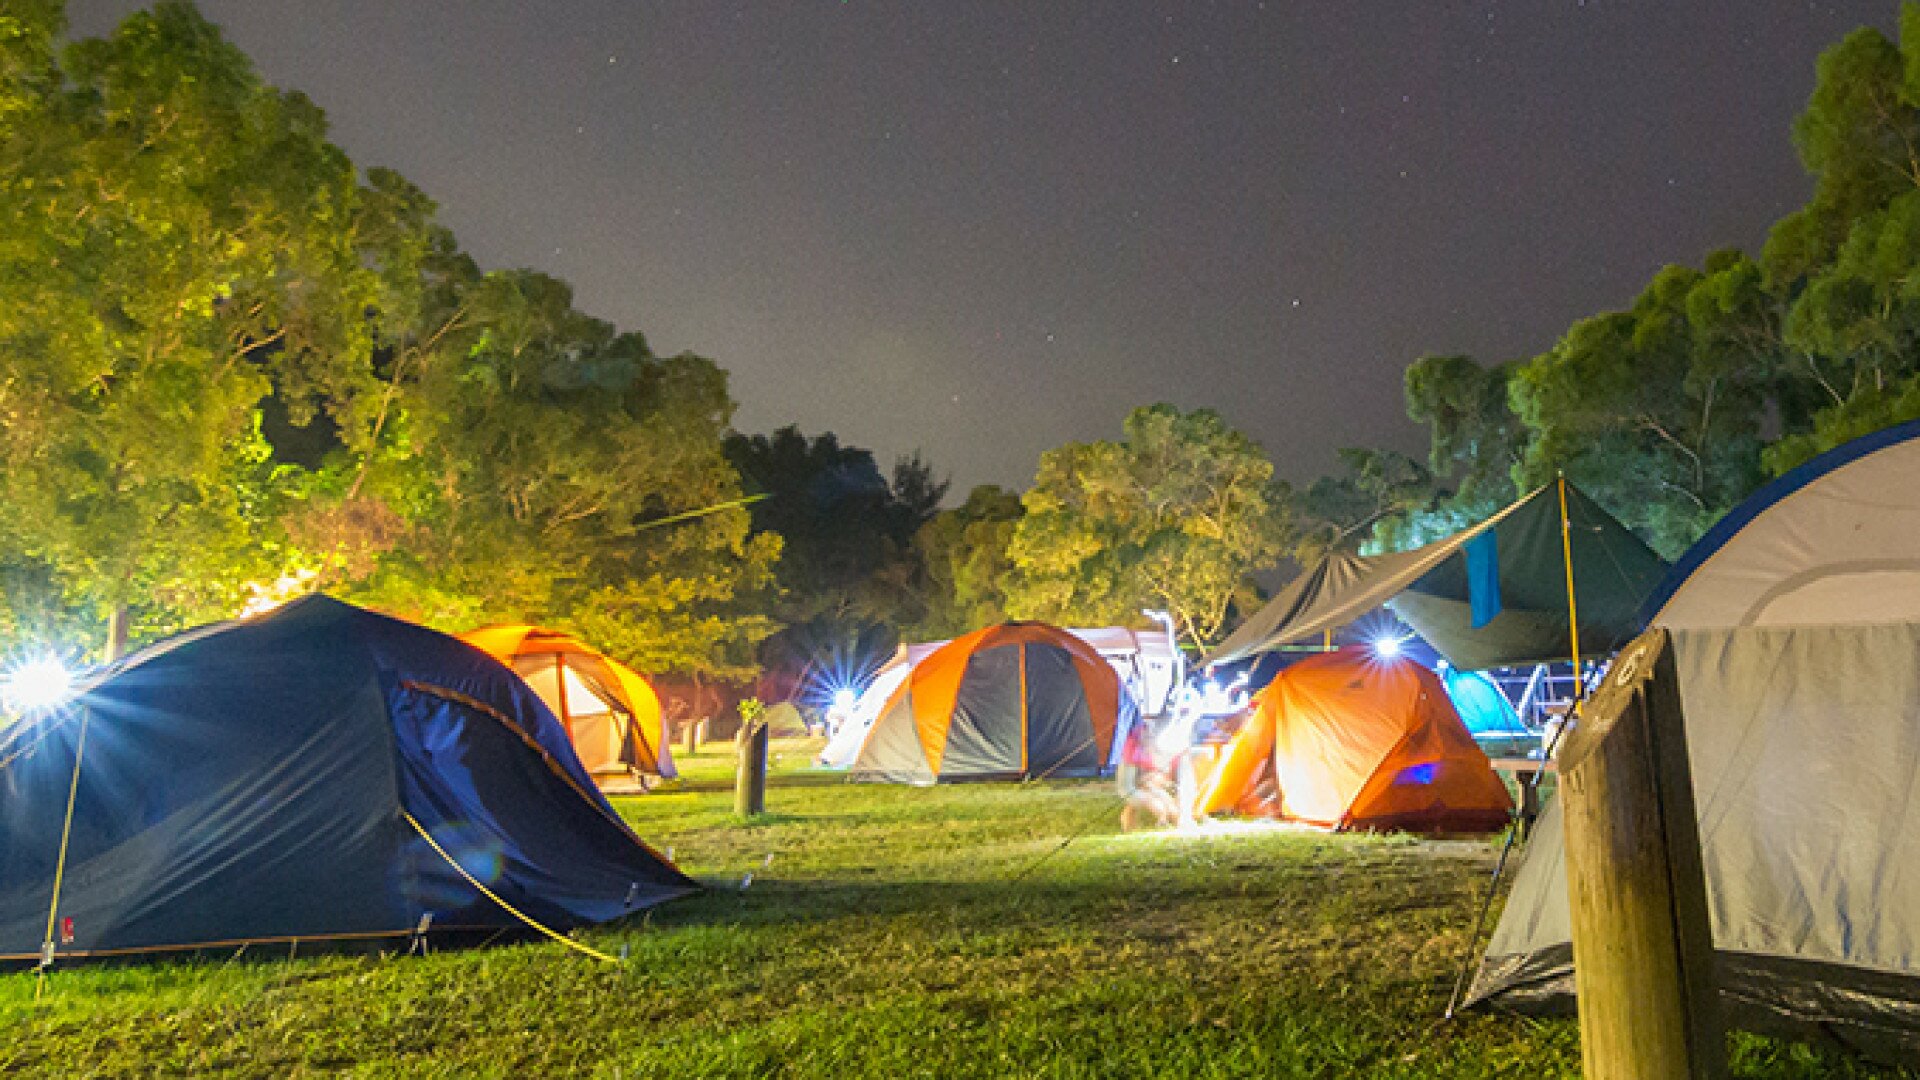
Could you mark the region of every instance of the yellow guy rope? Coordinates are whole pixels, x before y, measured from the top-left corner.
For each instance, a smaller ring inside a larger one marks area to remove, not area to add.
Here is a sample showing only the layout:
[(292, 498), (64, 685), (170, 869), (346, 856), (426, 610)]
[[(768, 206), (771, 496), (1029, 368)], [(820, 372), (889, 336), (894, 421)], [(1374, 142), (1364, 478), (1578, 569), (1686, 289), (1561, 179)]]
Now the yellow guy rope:
[(52, 957), (57, 914), (69, 844), (71, 827), (77, 798), (77, 788), (82, 765), (91, 710), (82, 705), (81, 725), (76, 747), (76, 754), (56, 864), (56, 871), (50, 902), (41, 964), (36, 982), (35, 1001), (40, 1000), (44, 990), (46, 973)]
[(413, 816), (403, 810), (402, 816), (433, 850), (458, 872), (467, 882), (506, 911), (529, 926), (568, 947), (599, 960), (611, 963), (620, 963), (615, 957), (605, 954), (563, 935), (538, 922), (512, 906), (472, 876), (445, 851)]

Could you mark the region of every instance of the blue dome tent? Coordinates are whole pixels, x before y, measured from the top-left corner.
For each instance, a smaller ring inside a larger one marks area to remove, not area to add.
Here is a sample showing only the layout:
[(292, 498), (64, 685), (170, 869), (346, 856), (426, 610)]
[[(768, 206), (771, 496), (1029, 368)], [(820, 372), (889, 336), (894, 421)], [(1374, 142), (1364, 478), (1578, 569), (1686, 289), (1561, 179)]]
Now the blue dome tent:
[(1521, 721), (1512, 704), (1490, 678), (1479, 672), (1464, 671), (1442, 664), (1440, 674), (1447, 692), (1462, 720), (1471, 734), (1478, 738), (1522, 738), (1533, 735)]
[[(0, 737), (0, 961), (18, 962), (158, 953), (269, 942), (302, 944), (402, 943), (418, 933), (488, 933), (525, 927), (520, 914), (547, 927), (568, 928), (610, 920), (698, 889), (634, 835), (595, 788), (558, 723), (521, 679), (491, 658), (447, 636), (321, 597), (308, 597), (264, 617), (204, 627), (137, 654), (88, 684), (64, 708), (20, 722)], [(54, 942), (44, 941), (56, 892)]]

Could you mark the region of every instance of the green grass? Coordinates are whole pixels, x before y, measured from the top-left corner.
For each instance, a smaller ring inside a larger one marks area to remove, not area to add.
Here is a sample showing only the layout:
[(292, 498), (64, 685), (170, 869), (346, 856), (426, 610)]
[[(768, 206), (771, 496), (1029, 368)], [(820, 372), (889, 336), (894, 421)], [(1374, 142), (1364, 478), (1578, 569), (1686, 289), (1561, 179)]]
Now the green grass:
[[(682, 762), (689, 777), (675, 788), (618, 802), (623, 813), (713, 890), (635, 921), (581, 935), (598, 949), (631, 951), (624, 966), (601, 965), (550, 942), (404, 958), (357, 957), (181, 963), (58, 971), (36, 1005), (31, 975), (0, 977), (0, 1075), (153, 1074), (495, 1076), (1213, 1076), (1552, 1077), (1578, 1074), (1574, 1025), (1479, 1015), (1448, 1025), (1437, 1020), (1491, 854), (1489, 844), (1270, 832), (1199, 838), (1116, 835), (1117, 805), (1107, 784), (990, 785), (927, 789), (845, 785), (807, 768), (808, 746), (782, 740), (766, 819), (745, 825), (731, 818), (730, 746)], [(1810, 1078), (1896, 1075), (1804, 1047), (1741, 1036), (1736, 1042), (1737, 1076)]]

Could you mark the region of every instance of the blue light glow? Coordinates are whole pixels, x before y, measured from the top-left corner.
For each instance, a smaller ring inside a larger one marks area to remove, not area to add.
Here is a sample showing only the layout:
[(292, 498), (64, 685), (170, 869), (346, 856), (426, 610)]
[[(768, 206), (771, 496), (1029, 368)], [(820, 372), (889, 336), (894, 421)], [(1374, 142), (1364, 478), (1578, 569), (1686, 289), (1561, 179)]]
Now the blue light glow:
[(1437, 763), (1429, 762), (1410, 766), (1401, 770), (1395, 777), (1394, 784), (1423, 785), (1431, 783), (1437, 774)]

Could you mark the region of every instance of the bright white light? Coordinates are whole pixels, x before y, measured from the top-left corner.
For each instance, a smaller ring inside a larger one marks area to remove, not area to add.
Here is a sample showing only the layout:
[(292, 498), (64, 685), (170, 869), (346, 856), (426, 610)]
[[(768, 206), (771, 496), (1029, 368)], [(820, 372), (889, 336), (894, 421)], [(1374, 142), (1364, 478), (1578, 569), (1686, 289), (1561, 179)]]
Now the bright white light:
[(1372, 647), (1376, 654), (1383, 659), (1393, 659), (1400, 655), (1402, 648), (1402, 640), (1397, 637), (1384, 635), (1373, 640)]
[(23, 715), (34, 713), (59, 706), (72, 694), (74, 676), (58, 658), (48, 656), (24, 662), (0, 678), (0, 702), (8, 711)]
[(856, 701), (856, 696), (853, 690), (849, 688), (842, 688), (834, 691), (832, 698), (832, 707), (835, 711), (842, 712), (851, 711)]

